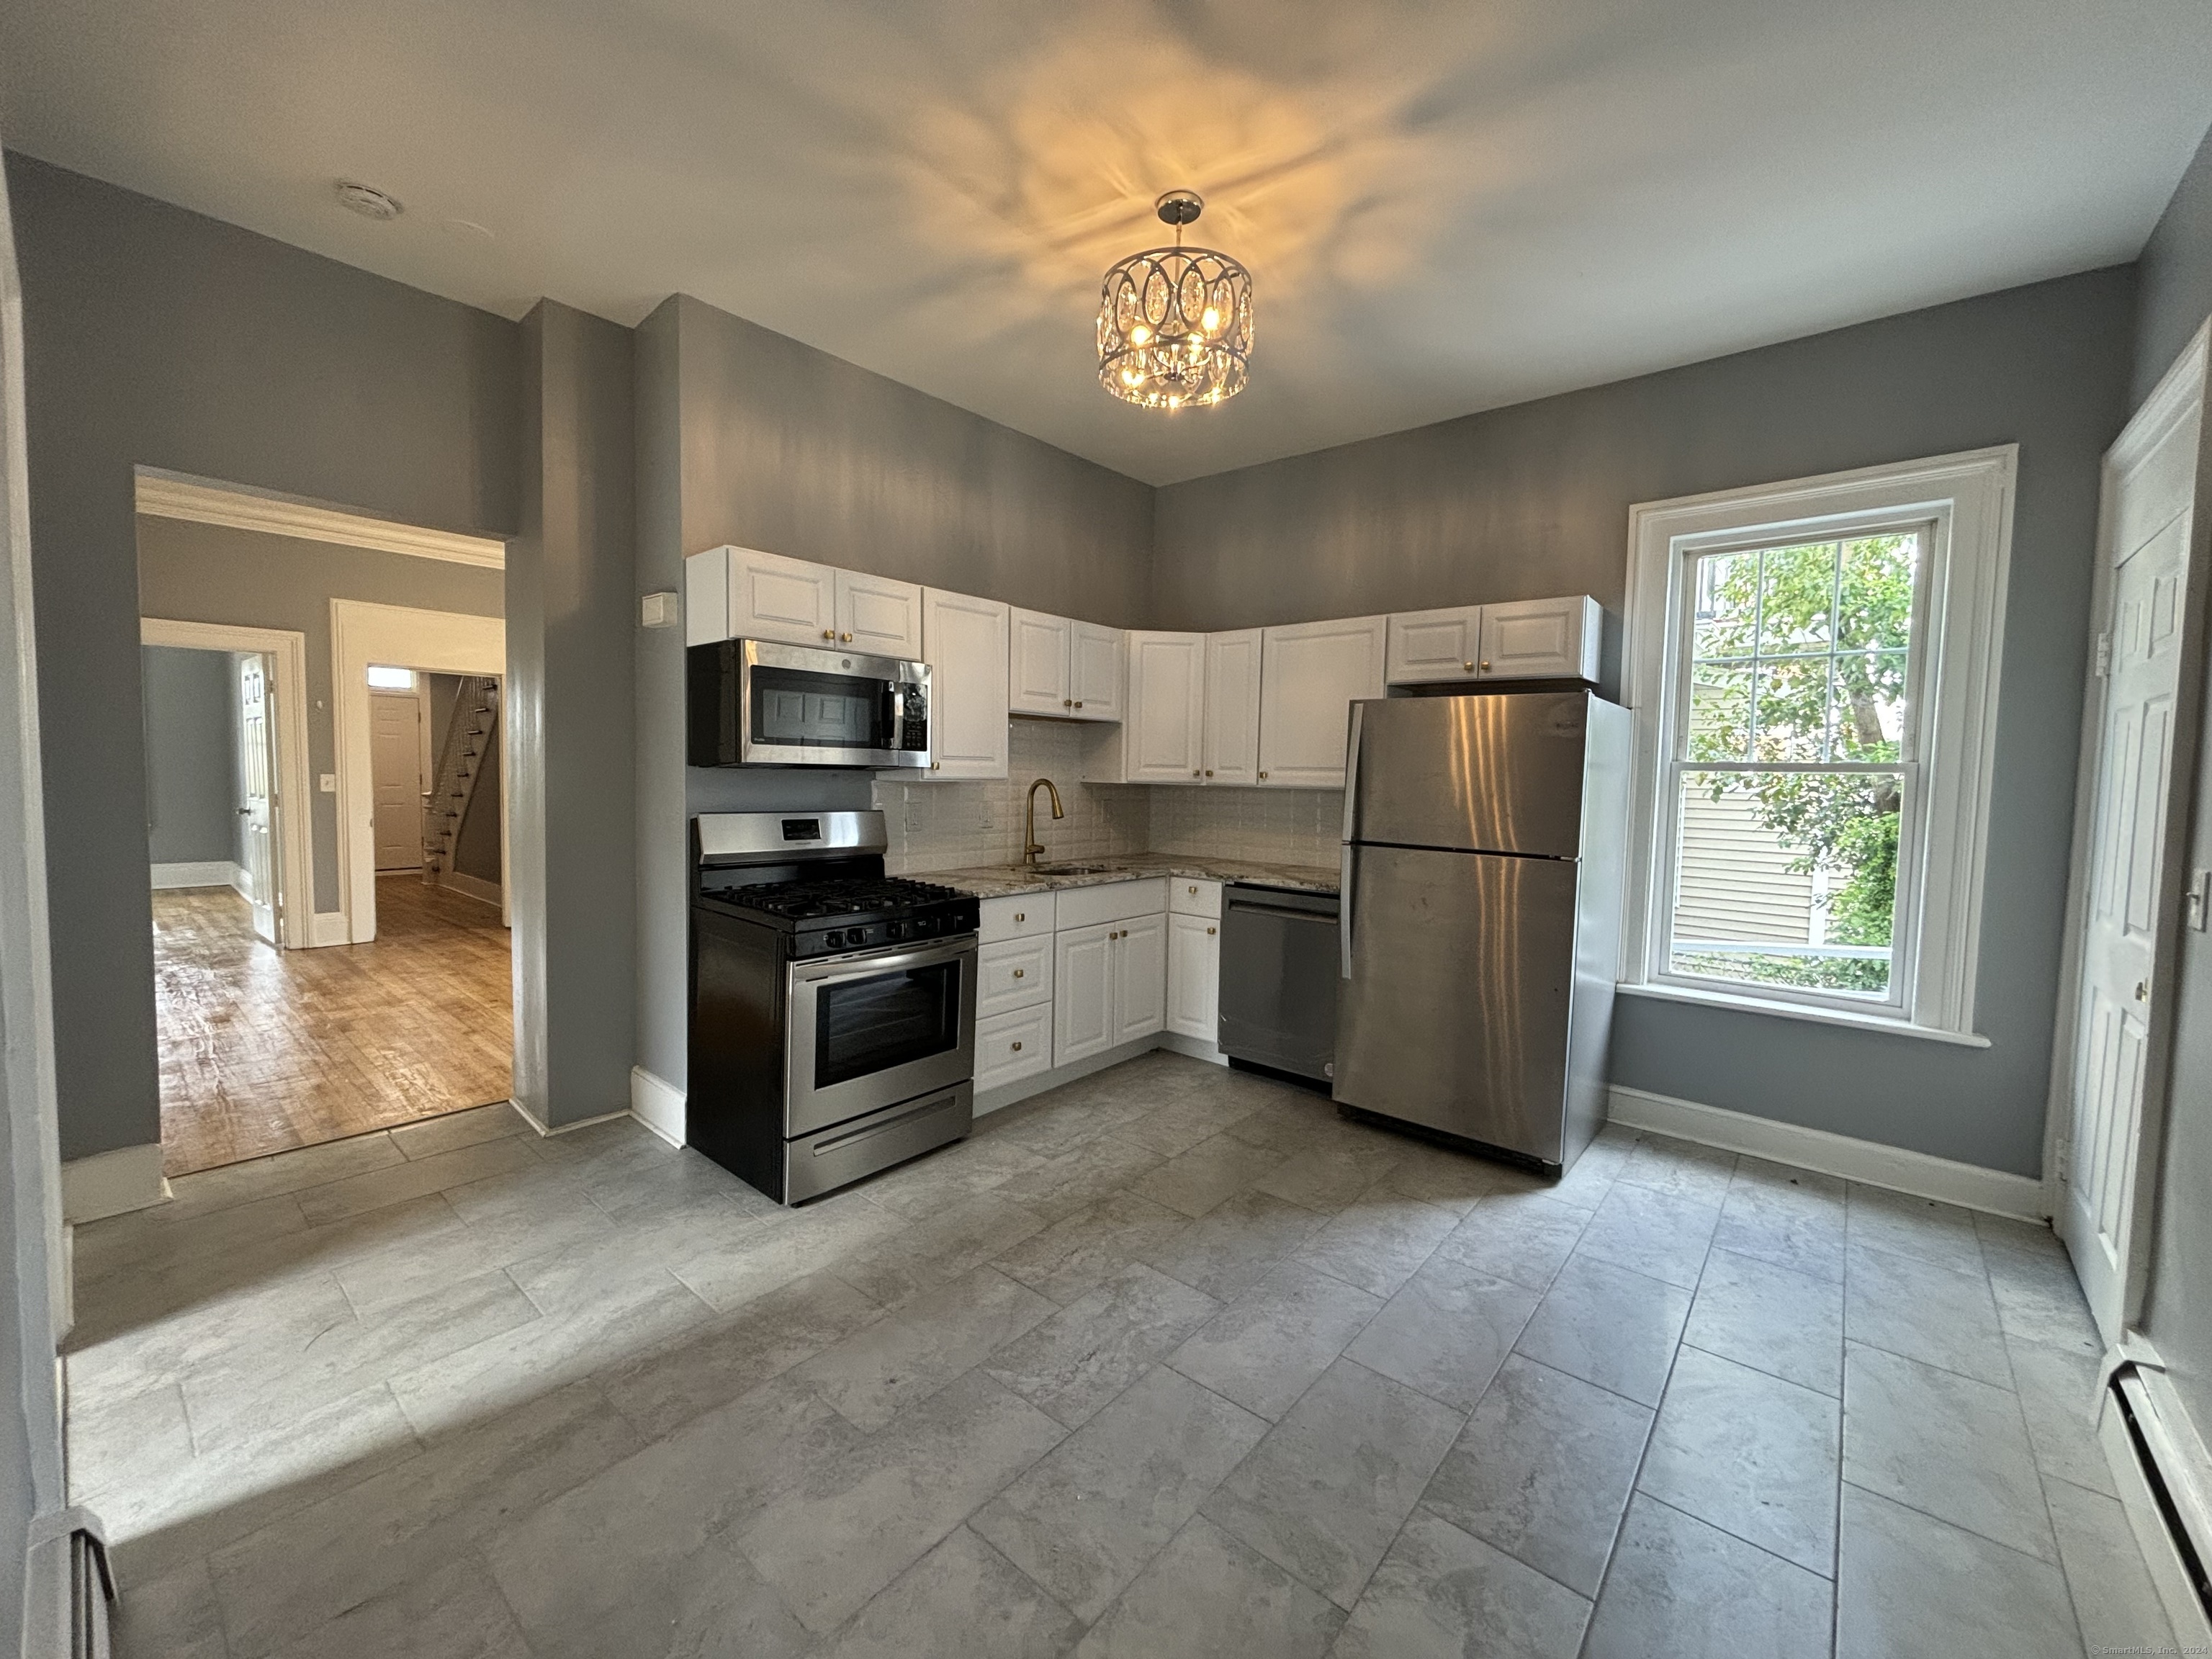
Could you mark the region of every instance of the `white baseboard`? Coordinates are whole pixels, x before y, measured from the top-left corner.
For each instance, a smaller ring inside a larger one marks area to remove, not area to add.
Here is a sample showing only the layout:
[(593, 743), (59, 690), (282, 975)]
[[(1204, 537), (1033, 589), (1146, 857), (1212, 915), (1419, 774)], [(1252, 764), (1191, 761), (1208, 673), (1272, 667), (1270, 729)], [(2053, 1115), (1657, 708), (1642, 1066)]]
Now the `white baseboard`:
[(550, 1126), (518, 1099), (510, 1098), (507, 1103), (540, 1137), (549, 1137), (565, 1133), (631, 1115), (627, 1108), (555, 1126)]
[(245, 890), (240, 884), (247, 880), (245, 872), (233, 861), (225, 860), (193, 862), (155, 863), (150, 867), (152, 887), (156, 890), (216, 887), (232, 887)]
[(173, 1194), (162, 1170), (162, 1147), (156, 1142), (121, 1148), (63, 1163), (61, 1170), (64, 1220), (72, 1226), (168, 1202)]
[(233, 865), (234, 874), (230, 884), (234, 890), (251, 902), (254, 897), (254, 884), (251, 872), (244, 865)]
[[(2121, 1370), (2101, 1396), (2097, 1433), (2130, 1526), (2174, 1633), (2177, 1652), (2212, 1651), (2212, 1621), (2197, 1594), (2182, 1547), (2199, 1554), (2199, 1539), (2207, 1530), (2204, 1484), (2212, 1469), (2185, 1406), (2161, 1370)], [(2121, 1405), (2123, 1394), (2145, 1439), (2139, 1451)], [(2162, 1495), (2152, 1488), (2154, 1478), (2165, 1488)], [(2145, 1468), (2143, 1453), (2148, 1450), (2153, 1468)], [(2177, 1520), (2185, 1536), (2174, 1535)]]
[(1608, 1089), (1609, 1116), (1613, 1122), (1977, 1210), (2034, 1221), (2045, 1220), (2043, 1183), (2036, 1179), (1615, 1085)]
[(684, 1146), (687, 1125), (684, 1092), (644, 1067), (634, 1066), (631, 1073), (631, 1114), (647, 1128), (675, 1147)]
[(352, 943), (345, 912), (314, 912), (312, 917), (310, 945), (319, 947), (347, 945)]
[(440, 884), (464, 896), (498, 908), (504, 905), (504, 896), (499, 884), (458, 872), (447, 872), (440, 876)]

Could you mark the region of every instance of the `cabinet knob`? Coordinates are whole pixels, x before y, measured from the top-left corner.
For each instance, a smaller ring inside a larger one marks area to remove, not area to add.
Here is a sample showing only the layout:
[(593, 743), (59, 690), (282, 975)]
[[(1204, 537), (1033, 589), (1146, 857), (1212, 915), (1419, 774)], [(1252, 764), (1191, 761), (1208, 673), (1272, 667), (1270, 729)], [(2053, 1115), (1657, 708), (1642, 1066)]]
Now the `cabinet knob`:
[(1025, 976), (1025, 970), (1019, 969), (1015, 969), (1012, 976), (1018, 980)]
[(934, 770), (941, 769), (941, 763), (933, 760), (930, 764), (930, 769)]
[(1011, 1051), (1015, 1052), (1020, 1052), (1023, 1048), (1022, 1041), (1015, 1040), (1011, 1044)]
[(1072, 699), (1063, 698), (1063, 708), (1071, 708), (1075, 706)]
[(1079, 709), (1085, 705), (1081, 700), (1076, 700), (1073, 704), (1074, 708)]
[(1013, 919), (1017, 924), (1025, 921), (1025, 913), (1016, 913)]
[(826, 640), (834, 641), (836, 637), (836, 629), (824, 629), (823, 632), (823, 637)]
[(1205, 930), (1207, 936), (1212, 936), (1216, 934), (1218, 930), (1215, 927), (1209, 926)]
[(1193, 777), (1201, 777), (1203, 775), (1201, 771), (1198, 769), (1194, 769)]
[(1187, 890), (1191, 896), (1195, 896), (1198, 891), (1198, 887), (1194, 884), (1190, 884)]
[(1264, 781), (1269, 776), (1269, 773), (1264, 769), (1258, 772), (1257, 775), (1260, 780)]
[(1206, 769), (1205, 772), (1205, 775), (1209, 778), (1214, 775), (1214, 770), (1212, 769)]
[(1480, 665), (1482, 671), (1488, 672), (1491, 667), (1490, 660), (1485, 659), (1481, 661)]
[(854, 636), (850, 632), (843, 632), (841, 636), (842, 642), (851, 642)]
[(1462, 662), (1463, 672), (1473, 672), (1476, 667), (1474, 662), (1470, 660)]

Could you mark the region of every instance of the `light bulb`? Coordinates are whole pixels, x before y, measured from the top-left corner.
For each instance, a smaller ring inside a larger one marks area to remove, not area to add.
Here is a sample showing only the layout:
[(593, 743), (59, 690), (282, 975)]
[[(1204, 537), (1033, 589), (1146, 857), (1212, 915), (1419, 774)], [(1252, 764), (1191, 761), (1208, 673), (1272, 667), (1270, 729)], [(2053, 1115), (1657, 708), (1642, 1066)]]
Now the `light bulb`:
[(1145, 344), (1151, 337), (1150, 331), (1141, 324), (1131, 330), (1130, 338), (1133, 343), (1139, 345)]
[(1201, 319), (1201, 327), (1208, 332), (1214, 331), (1219, 325), (1219, 313), (1216, 308), (1209, 307), (1203, 313)]

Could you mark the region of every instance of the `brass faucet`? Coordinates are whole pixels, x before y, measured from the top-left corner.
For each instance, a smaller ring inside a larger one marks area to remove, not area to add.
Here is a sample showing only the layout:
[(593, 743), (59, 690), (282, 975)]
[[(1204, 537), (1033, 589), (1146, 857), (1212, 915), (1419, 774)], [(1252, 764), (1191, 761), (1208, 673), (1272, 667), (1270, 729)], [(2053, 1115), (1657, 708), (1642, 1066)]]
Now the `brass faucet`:
[(1036, 792), (1041, 787), (1049, 793), (1052, 819), (1060, 820), (1066, 816), (1057, 788), (1048, 778), (1039, 777), (1029, 787), (1026, 806), (1024, 864), (1031, 868), (1036, 865), (1039, 855), (1048, 849), (1036, 841), (1035, 834), (1035, 806)]

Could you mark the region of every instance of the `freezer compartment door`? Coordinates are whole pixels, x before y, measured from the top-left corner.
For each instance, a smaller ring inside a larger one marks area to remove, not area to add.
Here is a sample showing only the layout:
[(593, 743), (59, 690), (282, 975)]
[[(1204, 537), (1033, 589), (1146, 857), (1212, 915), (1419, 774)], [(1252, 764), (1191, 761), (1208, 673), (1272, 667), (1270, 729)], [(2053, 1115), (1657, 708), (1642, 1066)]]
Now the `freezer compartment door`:
[(1352, 849), (1343, 925), (1348, 931), (1348, 981), (1340, 988), (1333, 1096), (1340, 1103), (1557, 1164), (1565, 1162), (1565, 1120), (1578, 866), (1566, 861), (1361, 845)]
[(1358, 702), (1354, 732), (1358, 744), (1347, 791), (1345, 841), (1574, 858), (1577, 854), (1582, 826), (1589, 693), (1578, 691), (1401, 698)]

